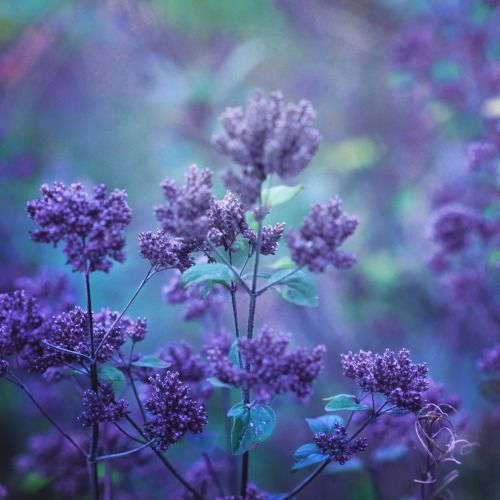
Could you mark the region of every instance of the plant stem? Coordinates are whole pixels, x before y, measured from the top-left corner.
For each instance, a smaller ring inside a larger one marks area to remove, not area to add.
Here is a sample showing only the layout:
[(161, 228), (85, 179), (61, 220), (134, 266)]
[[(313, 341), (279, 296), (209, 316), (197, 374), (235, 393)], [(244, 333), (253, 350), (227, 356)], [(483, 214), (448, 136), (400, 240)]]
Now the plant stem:
[(154, 441), (154, 439), (153, 439), (148, 442), (137, 448), (124, 452), (119, 453), (100, 456), (96, 458), (97, 461), (101, 461), (119, 458), (133, 454), (151, 445)]
[[(94, 340), (93, 322), (91, 301), (90, 282), (90, 273), (88, 268), (85, 273), (85, 281), (87, 301), (87, 310), (90, 344), (91, 357), (90, 366), (91, 389), (97, 396), (98, 394), (97, 364), (95, 356), (96, 352)], [(90, 449), (88, 458), (89, 476), (92, 496), (92, 500), (99, 500), (98, 470), (97, 467), (97, 454), (99, 435), (99, 425), (97, 422), (92, 424)]]
[(265, 292), (266, 291), (270, 288), (277, 285), (284, 280), (288, 278), (303, 268), (305, 266), (301, 266), (293, 269), (287, 274), (278, 280), (277, 281), (265, 286), (261, 289), (256, 292), (258, 296)]
[(142, 281), (133, 295), (111, 326), (105, 333), (101, 341), (97, 347), (96, 352), (100, 352), (99, 351), (107, 338), (111, 333), (135, 299), (146, 283), (155, 273), (151, 271), (153, 271), (153, 267), (151, 266), (146, 276)]

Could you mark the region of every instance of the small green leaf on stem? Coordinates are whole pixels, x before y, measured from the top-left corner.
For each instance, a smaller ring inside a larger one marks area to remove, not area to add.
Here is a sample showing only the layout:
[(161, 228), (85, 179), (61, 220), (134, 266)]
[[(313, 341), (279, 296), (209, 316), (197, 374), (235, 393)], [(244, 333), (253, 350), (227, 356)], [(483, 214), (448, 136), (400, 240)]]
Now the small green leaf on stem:
[(319, 305), (319, 300), (316, 288), (313, 281), (305, 272), (298, 271), (288, 276), (291, 271), (288, 269), (282, 269), (271, 276), (266, 286), (270, 286), (274, 283), (278, 283), (271, 288), (279, 293), (286, 300), (300, 306), (315, 307)]
[(300, 469), (316, 463), (322, 462), (330, 457), (329, 455), (322, 453), (318, 448), (315, 443), (309, 443), (304, 445), (297, 449), (294, 455), (295, 465), (292, 467), (291, 472), (294, 472)]
[(338, 411), (342, 410), (353, 411), (361, 411), (370, 410), (370, 406), (357, 404), (354, 395), (344, 394), (340, 394), (324, 400), (330, 401), (325, 408), (326, 411)]
[(270, 188), (263, 188), (262, 193), (262, 198), (267, 208), (271, 208), (277, 205), (285, 203), (290, 200), (294, 198), (300, 191), (304, 190), (304, 186), (300, 185), (292, 186), (281, 185)]
[(181, 283), (183, 287), (189, 286), (201, 281), (215, 281), (219, 282), (224, 281), (239, 281), (239, 278), (235, 275), (231, 269), (224, 264), (202, 264), (196, 265), (186, 270), (181, 277)]
[(257, 447), (260, 442), (268, 438), (274, 430), (276, 419), (275, 414), (271, 407), (267, 406), (256, 406), (250, 407), (243, 403), (238, 403), (231, 408), (226, 416), (234, 418), (231, 436), (232, 451), (234, 455), (240, 455)]
[(135, 361), (131, 363), (132, 366), (141, 367), (162, 368), (166, 368), (172, 365), (171, 364), (156, 357), (151, 355), (146, 355)]
[(228, 388), (234, 388), (231, 385), (224, 383), (221, 381), (216, 377), (210, 377), (205, 380), (210, 383), (215, 387)]
[(114, 367), (110, 366), (102, 366), (98, 371), (98, 378), (105, 380), (118, 381), (125, 382), (125, 375), (118, 369)]
[(344, 420), (340, 416), (336, 415), (325, 415), (314, 419), (310, 418), (305, 418), (310, 428), (313, 433), (320, 433), (331, 434), (335, 428), (335, 424), (344, 425)]

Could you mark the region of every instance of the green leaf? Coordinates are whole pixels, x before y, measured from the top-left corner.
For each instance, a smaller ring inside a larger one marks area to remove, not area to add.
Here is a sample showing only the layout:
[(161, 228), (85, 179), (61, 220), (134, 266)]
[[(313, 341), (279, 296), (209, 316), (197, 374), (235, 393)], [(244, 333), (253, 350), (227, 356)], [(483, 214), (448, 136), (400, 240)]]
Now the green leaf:
[(198, 282), (203, 281), (239, 281), (239, 280), (229, 267), (223, 264), (199, 264), (188, 269), (181, 275), (181, 283), (184, 288)]
[(395, 461), (399, 459), (405, 455), (409, 450), (407, 446), (400, 444), (393, 444), (395, 445), (384, 446), (376, 448), (372, 453), (372, 459), (377, 462), (390, 462)]
[(261, 195), (263, 201), (266, 207), (270, 208), (280, 204), (285, 203), (293, 198), (301, 191), (305, 188), (301, 185), (297, 185), (292, 187), (284, 185), (281, 185), (270, 188), (263, 188)]
[(330, 402), (325, 407), (325, 411), (338, 411), (342, 410), (353, 411), (361, 411), (370, 410), (369, 406), (363, 405), (356, 403), (354, 395), (345, 394), (341, 394), (328, 398), (324, 399)]
[(239, 455), (244, 453), (257, 447), (259, 443), (269, 437), (274, 430), (276, 417), (274, 411), (268, 406), (254, 406), (250, 408), (245, 403), (238, 403), (231, 408), (226, 416), (234, 418), (231, 436), (232, 451), (234, 455)]
[(279, 259), (269, 266), (270, 268), (275, 269), (290, 269), (296, 267), (295, 261), (294, 263), (291, 258), (287, 256), (286, 256)]
[(131, 363), (132, 366), (141, 367), (162, 368), (166, 368), (172, 365), (171, 364), (156, 357), (151, 355), (146, 355), (135, 361)]
[(229, 288), (226, 282), (225, 281), (217, 280), (211, 280), (201, 289), (200, 294), (200, 298), (204, 300), (208, 297), (208, 295), (212, 287), (218, 284), (220, 284), (226, 287), (227, 288)]
[(267, 286), (277, 283), (272, 289), (279, 293), (286, 300), (300, 306), (315, 307), (319, 305), (319, 299), (317, 295), (317, 291), (313, 281), (308, 275), (301, 271), (298, 271), (287, 277), (290, 273), (290, 269), (284, 269), (277, 272), (270, 277)]
[(294, 472), (300, 469), (319, 462), (322, 462), (328, 458), (329, 458), (329, 455), (320, 452), (315, 443), (309, 443), (304, 445), (297, 449), (294, 455), (294, 459), (296, 462), (290, 471)]
[(44, 488), (53, 481), (53, 477), (49, 477), (43, 476), (38, 473), (33, 471), (28, 473), (22, 480), (22, 490), (26, 493), (35, 494)]
[(98, 377), (104, 380), (119, 381), (125, 382), (125, 377), (123, 373), (115, 367), (109, 366), (102, 366), (98, 371)]
[(340, 416), (336, 415), (325, 415), (314, 419), (310, 418), (305, 418), (311, 430), (314, 434), (321, 432), (321, 433), (330, 434), (333, 432), (336, 423), (343, 426), (344, 420)]
[(246, 212), (245, 214), (245, 218), (247, 223), (254, 232), (257, 233), (258, 231), (258, 224), (255, 218), (251, 212)]
[(407, 410), (400, 408), (395, 408), (383, 413), (396, 417), (402, 417), (408, 415), (410, 412)]
[(210, 377), (206, 379), (206, 380), (214, 386), (217, 387), (232, 388), (234, 387), (230, 385), (222, 382), (216, 377)]
[[(234, 341), (231, 346), (229, 351), (228, 358), (234, 366), (238, 368), (242, 368), (240, 365), (238, 349), (238, 345), (237, 341)], [(245, 363), (243, 357), (241, 357), (242, 364), (244, 367)]]

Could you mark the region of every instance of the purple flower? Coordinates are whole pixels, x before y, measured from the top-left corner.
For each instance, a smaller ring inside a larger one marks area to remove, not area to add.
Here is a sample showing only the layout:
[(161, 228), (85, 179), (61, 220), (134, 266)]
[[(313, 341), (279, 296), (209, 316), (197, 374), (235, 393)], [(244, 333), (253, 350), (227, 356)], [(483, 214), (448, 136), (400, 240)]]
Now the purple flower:
[(188, 240), (186, 243), (193, 239), (197, 240), (205, 238), (209, 228), (209, 219), (207, 213), (212, 203), (212, 180), (213, 172), (208, 169), (199, 171), (196, 165), (191, 165), (189, 171), (185, 176), (185, 186), (179, 187), (173, 179), (166, 178), (161, 184), (166, 201), (165, 205), (156, 206), (154, 210), (157, 218), (165, 232)]
[(354, 233), (359, 222), (358, 217), (350, 215), (342, 211), (342, 201), (337, 196), (329, 199), (326, 205), (319, 203), (314, 203), (309, 214), (302, 222), (300, 232), (291, 229), (284, 235), (291, 252), (293, 261), (299, 266), (308, 266), (310, 271), (316, 273), (323, 272), (329, 263), (340, 269), (346, 269), (352, 267), (356, 261), (355, 254), (339, 251), (338, 249), (346, 239)]
[(111, 259), (121, 262), (125, 262), (123, 229), (131, 221), (131, 210), (125, 201), (126, 195), (125, 191), (115, 190), (108, 197), (104, 184), (94, 187), (92, 196), (88, 197), (81, 183), (72, 184), (68, 189), (61, 183), (54, 183), (53, 189), (44, 183), (41, 188), (44, 197), (26, 203), (27, 214), (41, 227), (31, 232), (30, 238), (35, 242), (52, 243), (56, 246), (60, 240), (66, 242), (62, 252), (67, 256), (67, 263), (72, 265), (73, 271), (87, 271), (87, 265), (90, 272), (98, 270), (107, 272), (112, 265)]
[(4, 377), (8, 371), (9, 367), (9, 363), (7, 361), (0, 359), (0, 378)]
[(367, 446), (367, 442), (366, 438), (358, 438), (350, 444), (345, 426), (335, 423), (331, 437), (323, 433), (316, 433), (314, 437), (314, 441), (321, 452), (329, 455), (335, 461), (342, 465), (344, 465), (349, 459), (351, 455), (359, 453), (365, 450)]
[(221, 177), (226, 187), (232, 191), (239, 193), (243, 202), (251, 204), (258, 199), (262, 182), (268, 174), (277, 173), (282, 179), (297, 175), (308, 165), (318, 149), (321, 137), (313, 125), (316, 114), (308, 101), (303, 100), (297, 105), (291, 103), (284, 105), (282, 93), (278, 91), (271, 93), (269, 105), (258, 90), (249, 97), (245, 113), (241, 107), (227, 108), (220, 119), (226, 134), (215, 134), (213, 140), (218, 150), (244, 168), (242, 178), (230, 172), (225, 172)]
[(471, 170), (477, 170), (493, 157), (499, 153), (498, 147), (490, 142), (474, 142), (469, 144), (467, 153), (468, 159), (468, 165)]
[(377, 354), (373, 357), (371, 351), (366, 352), (361, 350), (358, 354), (354, 355), (350, 352), (341, 356), (344, 375), (355, 380), (362, 390), (368, 392), (380, 392), (387, 396), (389, 401), (399, 408), (406, 409), (411, 412), (419, 410), (423, 404), (423, 398), (422, 394), (428, 387), (429, 383), (426, 379), (427, 369), (425, 362), (416, 366), (410, 361), (410, 352), (403, 348), (395, 359), (394, 352), (387, 349), (383, 355)]
[(152, 267), (157, 271), (176, 268), (182, 272), (193, 265), (193, 260), (190, 254), (195, 249), (182, 238), (171, 238), (162, 229), (157, 229), (156, 233), (146, 232), (142, 232), (138, 234), (141, 258), (149, 260)]
[(217, 346), (207, 351), (207, 356), (210, 362), (213, 374), (221, 381), (235, 387), (246, 387), (254, 390), (255, 398), (261, 402), (269, 402), (274, 395), (279, 395), (288, 392), (293, 392), (298, 401), (303, 402), (313, 393), (312, 385), (323, 368), (322, 358), (326, 348), (322, 345), (318, 346), (309, 353), (305, 348), (297, 348), (289, 354), (285, 352), (290, 340), (290, 335), (282, 334), (274, 342), (272, 329), (264, 327), (256, 339), (249, 340), (245, 338), (240, 339), (238, 343), (238, 350), (245, 363), (250, 365), (250, 372), (246, 371), (244, 367), (235, 366)]
[(127, 408), (129, 404), (123, 400), (115, 401), (115, 396), (111, 381), (102, 386), (99, 395), (90, 389), (84, 392), (82, 401), (86, 409), (76, 418), (81, 422), (83, 426), (90, 426), (96, 423), (103, 422), (116, 422), (130, 412)]
[(275, 255), (278, 247), (279, 241), (281, 237), (285, 227), (285, 223), (276, 223), (274, 226), (268, 225), (263, 226), (262, 231), (261, 255)]
[(178, 442), (187, 431), (200, 434), (207, 423), (207, 416), (204, 408), (198, 405), (190, 398), (191, 394), (190, 388), (180, 382), (178, 373), (168, 372), (163, 378), (156, 374), (155, 378), (151, 377), (150, 381), (153, 386), (153, 393), (145, 403), (145, 407), (155, 419), (144, 424), (145, 435), (149, 439), (155, 439), (154, 448), (165, 452), (171, 444)]
[(495, 372), (500, 373), (500, 343), (493, 348), (488, 349), (483, 352), (483, 357), (478, 361), (477, 366), (478, 370), (484, 372)]
[[(263, 492), (253, 483), (249, 483), (246, 489), (246, 493), (244, 497), (240, 495), (238, 496), (238, 500), (267, 500), (267, 495)], [(217, 497), (216, 500), (236, 500), (236, 497), (232, 495), (221, 497)]]

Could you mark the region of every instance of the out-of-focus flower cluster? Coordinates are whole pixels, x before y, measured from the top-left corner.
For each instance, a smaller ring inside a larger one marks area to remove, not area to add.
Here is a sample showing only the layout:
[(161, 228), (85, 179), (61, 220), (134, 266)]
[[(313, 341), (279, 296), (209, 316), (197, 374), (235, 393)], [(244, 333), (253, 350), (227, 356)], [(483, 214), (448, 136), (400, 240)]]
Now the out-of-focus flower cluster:
[(310, 213), (302, 222), (300, 232), (290, 229), (285, 235), (286, 242), (290, 249), (293, 261), (299, 266), (308, 266), (309, 270), (316, 273), (323, 272), (329, 263), (340, 269), (346, 269), (352, 267), (356, 261), (355, 254), (343, 252), (338, 250), (345, 240), (354, 233), (359, 221), (357, 216), (350, 215), (342, 211), (342, 201), (337, 197), (333, 197), (325, 205), (318, 202), (312, 205)]
[(169, 372), (163, 377), (158, 376), (149, 378), (153, 388), (151, 396), (147, 399), (144, 406), (154, 418), (144, 424), (145, 435), (149, 439), (155, 439), (153, 447), (164, 452), (172, 444), (179, 441), (187, 431), (195, 434), (202, 432), (203, 428), (207, 423), (207, 416), (204, 408), (191, 399), (191, 390), (179, 380), (179, 374)]
[(383, 355), (377, 354), (373, 357), (371, 351), (366, 352), (362, 350), (354, 356), (350, 350), (347, 354), (341, 354), (344, 375), (355, 380), (356, 384), (360, 386), (363, 391), (383, 393), (394, 406), (414, 412), (419, 410), (423, 404), (423, 393), (428, 387), (429, 383), (426, 378), (428, 372), (425, 362), (416, 366), (410, 361), (410, 352), (403, 348), (396, 358), (393, 352), (387, 349)]
[(482, 358), (478, 361), (477, 366), (479, 370), (485, 372), (500, 373), (500, 343), (493, 348), (485, 350)]
[(335, 423), (331, 436), (323, 433), (316, 433), (314, 437), (314, 441), (321, 452), (329, 455), (335, 461), (343, 465), (349, 460), (350, 456), (361, 452), (365, 450), (367, 446), (367, 438), (358, 438), (349, 444), (349, 440), (345, 426)]
[(219, 151), (243, 167), (242, 178), (228, 169), (221, 174), (222, 181), (227, 188), (239, 194), (243, 202), (251, 204), (259, 198), (262, 183), (268, 174), (277, 173), (282, 179), (297, 175), (308, 165), (318, 149), (322, 137), (313, 126), (316, 115), (309, 101), (301, 100), (298, 105), (290, 103), (285, 105), (280, 91), (271, 93), (269, 105), (259, 91), (255, 91), (249, 98), (245, 112), (241, 107), (228, 108), (219, 119), (226, 133), (214, 135), (214, 142)]
[[(250, 483), (247, 487), (246, 491), (245, 496), (237, 496), (238, 500), (267, 500), (267, 495), (263, 492), (254, 484)], [(230, 496), (218, 497), (217, 496), (216, 500), (236, 500), (236, 497), (233, 495), (228, 495)]]
[[(326, 348), (322, 345), (313, 348), (309, 354), (305, 348), (297, 348), (289, 353), (285, 352), (290, 340), (290, 335), (282, 334), (274, 341), (272, 329), (264, 327), (256, 339), (249, 340), (242, 337), (238, 342), (238, 350), (244, 365), (241, 367), (237, 366), (217, 347), (207, 351), (207, 356), (210, 362), (213, 374), (222, 382), (237, 387), (253, 389), (255, 399), (261, 402), (269, 402), (273, 396), (293, 392), (298, 401), (305, 401), (313, 392), (312, 384), (316, 379), (323, 367), (323, 355)], [(245, 371), (245, 365), (250, 367), (249, 371)]]
[(52, 188), (45, 184), (41, 188), (42, 198), (27, 202), (26, 207), (29, 216), (41, 227), (31, 232), (31, 239), (36, 242), (53, 243), (55, 247), (60, 241), (64, 241), (63, 251), (72, 267), (73, 271), (90, 272), (98, 270), (107, 272), (112, 265), (111, 259), (121, 262), (125, 262), (123, 228), (131, 222), (132, 212), (125, 200), (126, 196), (125, 191), (115, 190), (108, 196), (104, 184), (94, 187), (92, 196), (88, 196), (81, 183), (76, 183), (67, 188), (61, 183), (54, 183)]

